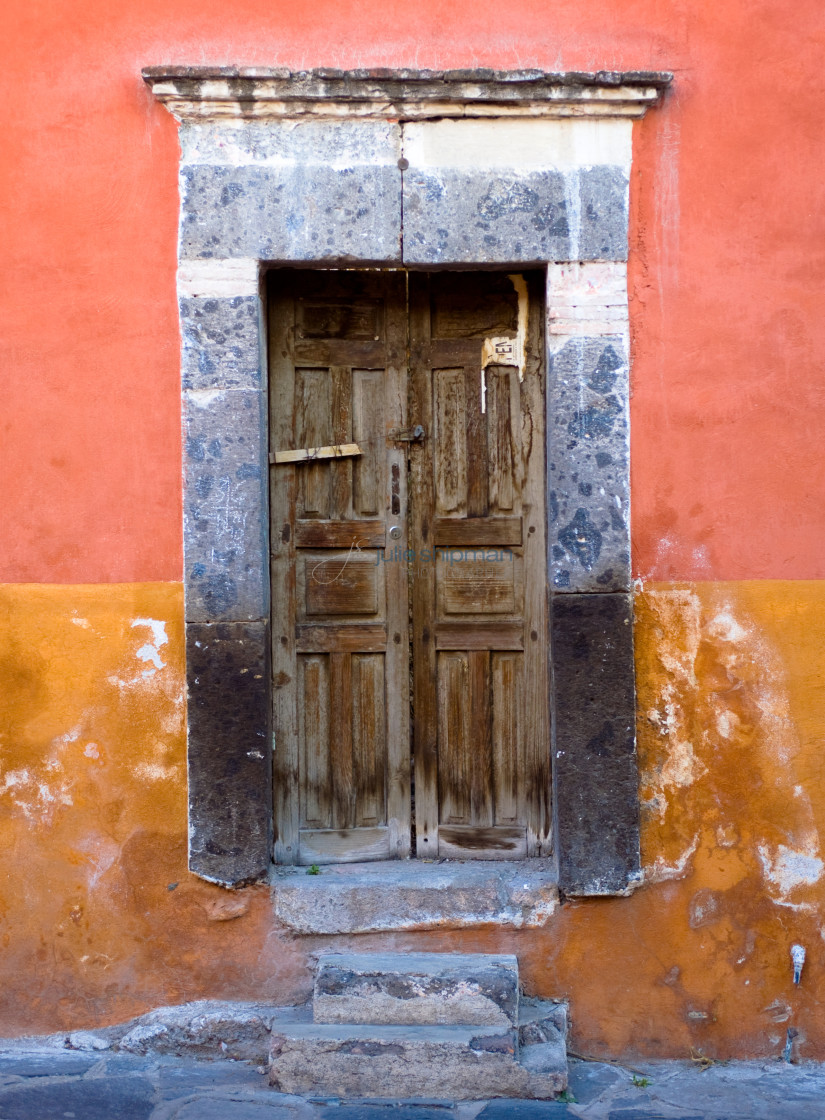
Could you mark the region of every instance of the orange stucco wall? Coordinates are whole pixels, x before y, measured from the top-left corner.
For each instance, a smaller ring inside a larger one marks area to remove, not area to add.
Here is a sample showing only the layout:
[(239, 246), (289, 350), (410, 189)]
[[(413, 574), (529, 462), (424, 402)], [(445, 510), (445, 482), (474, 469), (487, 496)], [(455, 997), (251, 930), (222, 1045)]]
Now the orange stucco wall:
[(177, 210), (177, 126), (146, 90), (138, 71), (147, 64), (377, 65), (673, 69), (677, 80), (665, 107), (637, 126), (633, 204), (631, 305), (634, 327), (634, 533), (637, 571), (648, 579), (824, 578), (825, 504), (815, 500), (825, 484), (825, 458), (817, 452), (825, 425), (825, 399), (818, 363), (825, 339), (825, 316), (818, 314), (825, 271), (825, 187), (819, 144), (823, 93), (819, 50), (825, 30), (825, 13), (818, 0), (729, 0), (717, 6), (701, 0), (489, 0), (468, 4), (458, 0), (320, 0), (311, 4), (225, 0), (39, 0), (5, 6), (0, 18), (5, 104), (0, 203), (5, 216), (1, 329), (5, 383), (1, 476), (6, 484), (0, 581), (84, 582), (181, 578), (178, 342), (174, 282)]
[[(691, 1045), (711, 1056), (777, 1055), (793, 1025), (803, 1055), (825, 1057), (825, 942), (820, 837), (825, 831), (825, 764), (822, 712), (825, 671), (825, 582), (760, 582), (651, 585), (638, 599), (639, 715), (646, 885), (626, 899), (566, 903), (541, 931), (374, 935), (349, 939), (363, 946), (517, 952), (528, 991), (571, 998), (575, 1047), (587, 1053), (687, 1055)], [(294, 937), (275, 923), (265, 887), (228, 893), (187, 873), (181, 594), (176, 583), (71, 587), (18, 585), (0, 589), (0, 661), (8, 684), (0, 793), (0, 850), (4, 852), (0, 899), (3, 983), (0, 987), (0, 1031), (9, 1034), (115, 1022), (157, 1006), (201, 997), (300, 1000), (309, 988), (308, 954), (330, 940)], [(791, 984), (790, 946), (803, 943), (809, 952), (800, 988)]]
[[(790, 1024), (800, 1031), (801, 1053), (825, 1058), (825, 898), (820, 836), (825, 826), (825, 502), (825, 392), (820, 370), (825, 336), (825, 187), (820, 142), (825, 11), (817, 0), (728, 0), (481, 1), (319, 0), (312, 5), (206, 0), (35, 0), (0, 12), (5, 104), (0, 180), (3, 238), (0, 613), (3, 702), (0, 708), (0, 1034), (114, 1022), (157, 1005), (205, 996), (297, 1000), (306, 991), (311, 940), (293, 938), (274, 925), (265, 889), (226, 893), (187, 874), (184, 776), (178, 327), (175, 298), (178, 149), (174, 122), (143, 87), (140, 66), (161, 63), (673, 69), (677, 78), (664, 106), (635, 126), (630, 275), (634, 397), (632, 402), (634, 570), (639, 579), (637, 649), (646, 885), (628, 899), (566, 904), (543, 931), (360, 939), (362, 944), (509, 949), (518, 952), (529, 989), (572, 998), (576, 1049), (611, 1054), (777, 1054)], [(790, 985), (790, 944), (809, 950), (801, 988)]]

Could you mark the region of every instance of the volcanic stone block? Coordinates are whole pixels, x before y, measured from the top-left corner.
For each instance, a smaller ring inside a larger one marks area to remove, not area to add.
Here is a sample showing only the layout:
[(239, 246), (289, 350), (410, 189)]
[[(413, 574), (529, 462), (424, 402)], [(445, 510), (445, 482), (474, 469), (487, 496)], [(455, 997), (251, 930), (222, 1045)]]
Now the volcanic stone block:
[(637, 761), (635, 745), (635, 702), (632, 597), (624, 594), (593, 595), (554, 595), (552, 602), (552, 632), (554, 679), (554, 718), (553, 769), (555, 818), (560, 890), (572, 895), (601, 895), (622, 892), (640, 873)]
[(271, 124), (271, 131), (278, 134), (272, 154), (261, 159), (245, 149), (227, 150), (223, 162), (185, 162), (180, 171), (181, 218), (180, 258), (242, 257), (265, 261), (398, 261), (401, 255), (401, 173), (397, 164), (400, 154), (400, 131), (392, 122), (373, 122), (372, 131), (356, 131), (365, 140), (359, 153), (340, 146), (346, 126), (344, 122), (313, 122), (308, 141), (291, 148), (289, 141), (290, 124)]
[(619, 337), (587, 338), (571, 338), (551, 357), (549, 375), (548, 487), (550, 564), (554, 589), (558, 592), (625, 591), (631, 587), (629, 508), (629, 370), (623, 342)]
[(331, 954), (321, 957), (316, 976), (313, 1003), (313, 1018), (316, 1023), (380, 1024), (482, 1024), (507, 1028), (518, 1022), (518, 964), (516, 956), (504, 955), (436, 953), (368, 953), (364, 954)]
[(537, 262), (571, 259), (571, 244), (569, 190), (575, 187), (575, 177), (551, 169), (520, 174), (516, 171), (444, 168), (410, 169), (404, 174), (404, 260), (409, 263), (516, 262)]
[(401, 126), (395, 120), (341, 118), (333, 119), (310, 118), (285, 120), (271, 119), (259, 120), (186, 121), (180, 129), (181, 166), (213, 165), (289, 167), (294, 166), (332, 166), (343, 169), (378, 166), (396, 167), (401, 153)]
[(261, 344), (260, 302), (257, 296), (236, 296), (229, 298), (181, 298), (179, 304), (182, 339), (182, 377), (184, 389), (259, 389), (261, 385)]
[(610, 166), (596, 166), (579, 170), (579, 223), (577, 260), (627, 260), (627, 239), (629, 183), (626, 173), (621, 168)]
[(271, 1085), (288, 1093), (368, 1098), (411, 1097), (470, 1100), (498, 1097), (550, 1099), (565, 1088), (567, 1075), (566, 1064), (549, 1067), (538, 1060), (535, 1068), (526, 1068), (518, 1062), (516, 1031), (482, 1026), (358, 1026), (317, 1024), (273, 1029), (270, 1074)]
[(264, 430), (265, 402), (262, 393), (244, 390), (198, 390), (184, 393), (184, 555), (186, 571), (186, 616), (188, 621), (239, 621), (267, 617), (269, 601), (266, 488), (268, 479)]
[(272, 798), (269, 717), (269, 624), (262, 621), (248, 623), (186, 624), (188, 707), (188, 765), (190, 861), (191, 870), (205, 878), (228, 886), (261, 878), (269, 868), (271, 845), (271, 808)]

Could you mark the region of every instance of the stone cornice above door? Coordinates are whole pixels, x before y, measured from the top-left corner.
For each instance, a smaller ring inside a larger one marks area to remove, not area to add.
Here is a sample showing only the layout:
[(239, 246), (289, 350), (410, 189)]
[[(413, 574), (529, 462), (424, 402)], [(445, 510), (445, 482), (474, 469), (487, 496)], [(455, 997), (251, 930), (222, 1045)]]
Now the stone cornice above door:
[(538, 69), (507, 71), (485, 69), (440, 71), (403, 69), (341, 70), (323, 68), (303, 71), (263, 68), (169, 66), (147, 66), (141, 73), (154, 94), (181, 121), (227, 118), (256, 119), (319, 116), (420, 120), (449, 117), (642, 117), (647, 109), (658, 104), (673, 78), (669, 72), (642, 71), (546, 72)]

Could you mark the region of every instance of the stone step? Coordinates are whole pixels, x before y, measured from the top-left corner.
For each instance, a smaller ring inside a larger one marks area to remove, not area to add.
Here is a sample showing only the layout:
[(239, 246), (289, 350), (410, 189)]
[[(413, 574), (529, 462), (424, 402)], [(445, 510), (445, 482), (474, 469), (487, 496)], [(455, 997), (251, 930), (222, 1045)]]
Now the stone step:
[(552, 1099), (567, 1086), (567, 1066), (563, 1035), (548, 1021), (542, 1020), (542, 1040), (519, 1047), (518, 1028), (494, 1027), (486, 1024), (457, 1026), (430, 1025), (298, 1024), (274, 1028), (270, 1064), (270, 1083), (282, 1092), (348, 1098), (434, 1098), (458, 1100), (480, 1100), (490, 1097)]
[(518, 1024), (519, 991), (517, 958), (512, 955), (440, 953), (324, 954), (319, 960), (313, 996), (313, 1018), (316, 1023), (380, 1024), (387, 1025), (453, 1025), (466, 1024), (506, 1027)]

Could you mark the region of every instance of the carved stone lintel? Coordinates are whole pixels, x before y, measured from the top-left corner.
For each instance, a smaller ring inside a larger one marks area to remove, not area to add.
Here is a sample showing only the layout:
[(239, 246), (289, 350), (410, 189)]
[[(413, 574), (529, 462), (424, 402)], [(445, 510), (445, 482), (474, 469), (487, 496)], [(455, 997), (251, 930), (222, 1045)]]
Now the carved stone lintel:
[(629, 71), (569, 72), (471, 70), (433, 71), (377, 69), (348, 71), (325, 69), (292, 72), (285, 69), (153, 66), (141, 71), (152, 92), (180, 120), (225, 118), (258, 119), (270, 117), (333, 116), (379, 117), (406, 120), (451, 117), (520, 116), (642, 116), (647, 108), (658, 104), (673, 75), (666, 72)]

